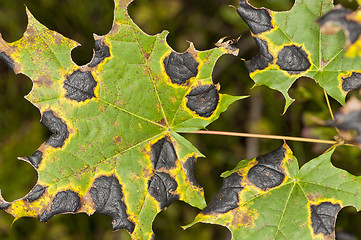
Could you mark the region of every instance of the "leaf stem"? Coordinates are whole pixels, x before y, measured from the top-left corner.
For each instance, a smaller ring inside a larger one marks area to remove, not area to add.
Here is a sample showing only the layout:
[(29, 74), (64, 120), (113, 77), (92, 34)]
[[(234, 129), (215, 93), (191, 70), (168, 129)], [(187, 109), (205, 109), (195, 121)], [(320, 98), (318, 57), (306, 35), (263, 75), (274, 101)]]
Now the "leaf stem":
[(332, 120), (334, 120), (334, 116), (330, 103), (327, 92), (325, 91), (327, 90), (324, 90), (324, 94), (325, 98), (328, 108), (329, 111), (331, 116)]
[(322, 155), (327, 153), (332, 150), (332, 149), (337, 147), (338, 146), (342, 144), (335, 144), (333, 145), (326, 150), (326, 151), (322, 153)]
[[(233, 132), (219, 131), (212, 131), (198, 130), (200, 131), (190, 132), (187, 133), (203, 134), (216, 135), (230, 136), (245, 137), (260, 138), (269, 139), (282, 140), (297, 141), (302, 142), (319, 143), (335, 145), (336, 144), (340, 144), (336, 141), (328, 140), (315, 139), (298, 137), (285, 136), (273, 135), (258, 134), (244, 133)], [(345, 144), (343, 145), (354, 146), (350, 144), (349, 144)]]

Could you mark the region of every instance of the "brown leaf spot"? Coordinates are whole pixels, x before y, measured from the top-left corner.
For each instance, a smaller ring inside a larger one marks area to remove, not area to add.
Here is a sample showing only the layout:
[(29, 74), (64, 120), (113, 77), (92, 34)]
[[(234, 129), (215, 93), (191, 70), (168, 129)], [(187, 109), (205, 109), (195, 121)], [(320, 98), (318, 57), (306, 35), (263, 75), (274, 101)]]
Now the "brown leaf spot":
[(34, 84), (36, 84), (40, 86), (45, 86), (43, 87), (50, 88), (53, 84), (53, 80), (52, 80), (45, 76), (39, 76), (39, 77), (34, 80), (33, 79)]
[(159, 124), (166, 127), (167, 125), (166, 121), (163, 117), (161, 120), (157, 122)]
[(123, 139), (119, 136), (115, 136), (114, 139), (114, 143), (117, 144), (121, 144), (122, 140)]
[(244, 206), (237, 208), (237, 211), (234, 211), (233, 214), (232, 226), (239, 226), (250, 227), (254, 225), (255, 215), (255, 213), (253, 212), (248, 208)]

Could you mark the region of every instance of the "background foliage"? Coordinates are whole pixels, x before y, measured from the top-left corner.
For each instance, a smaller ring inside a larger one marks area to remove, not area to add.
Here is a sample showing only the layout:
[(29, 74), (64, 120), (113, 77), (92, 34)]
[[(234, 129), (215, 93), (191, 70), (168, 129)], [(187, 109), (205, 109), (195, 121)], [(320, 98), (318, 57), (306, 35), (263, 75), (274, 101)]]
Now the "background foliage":
[[(240, 58), (228, 55), (219, 59), (213, 74), (215, 82), (222, 83), (222, 92), (233, 95), (251, 95), (251, 97), (235, 104), (207, 129), (230, 131), (311, 137), (329, 139), (335, 135), (335, 130), (317, 126), (317, 123), (330, 118), (323, 95), (323, 90), (311, 79), (300, 79), (291, 88), (290, 95), (297, 100), (288, 110), (286, 114), (282, 116), (284, 102), (282, 95), (265, 87), (257, 87), (251, 90), (252, 83)], [(238, 0), (137, 0), (130, 5), (130, 14), (138, 25), (149, 34), (155, 34), (165, 29), (170, 31), (168, 42), (178, 52), (184, 51), (188, 46), (187, 40), (193, 42), (196, 48), (202, 50), (212, 48), (217, 40), (224, 36), (235, 38), (242, 35), (238, 44), (241, 58), (248, 59), (257, 52), (255, 43), (249, 34), (249, 30), (233, 8), (227, 5), (238, 6)], [(31, 155), (41, 143), (48, 138), (49, 132), (39, 123), (40, 117), (38, 110), (23, 98), (31, 89), (31, 80), (24, 76), (17, 76), (2, 63), (0, 63), (0, 163), (0, 188), (5, 199), (10, 201), (24, 196), (34, 185), (37, 177), (33, 168), (25, 162), (17, 161), (15, 157)], [(77, 64), (81, 65), (90, 62), (94, 45), (92, 33), (103, 35), (109, 31), (112, 23), (113, 0), (66, 0), (62, 1), (50, 0), (1, 0), (0, 5), (0, 32), (6, 41), (11, 42), (20, 38), (25, 30), (27, 24), (24, 3), (37, 19), (49, 28), (83, 44), (72, 52), (72, 57)], [(96, 214), (88, 218), (85, 214), (56, 216), (45, 225), (32, 218), (22, 218), (11, 226), (12, 217), (4, 212), (0, 212), (0, 239), (130, 239), (124, 230), (112, 233), (108, 217)], [(222, 172), (234, 168), (239, 160), (254, 157), (271, 151), (280, 145), (282, 141), (270, 140), (247, 139), (219, 136), (201, 136), (189, 134), (185, 136), (208, 158), (197, 161), (197, 177), (203, 186), (208, 203), (221, 186), (222, 179), (218, 177)], [(158, 239), (227, 239), (231, 236), (227, 229), (216, 225), (198, 224), (184, 232), (179, 226), (192, 222), (198, 210), (178, 201), (157, 216), (153, 227)], [(333, 164), (356, 175), (361, 175), (361, 155), (359, 150), (340, 146), (333, 155)], [(347, 232), (356, 237), (361, 238), (361, 215), (356, 213), (355, 209), (350, 207), (342, 210), (339, 214), (336, 225), (336, 232), (339, 239), (346, 239), (339, 234)], [(300, 165), (321, 154), (328, 146), (308, 143), (288, 142)], [(265, 6), (273, 10), (287, 10), (291, 8), (293, 0), (276, 0), (262, 1), (249, 1), (257, 7)], [(341, 4), (354, 10), (357, 6), (356, 1), (346, 1)], [(336, 101), (330, 100), (334, 110), (340, 106)]]

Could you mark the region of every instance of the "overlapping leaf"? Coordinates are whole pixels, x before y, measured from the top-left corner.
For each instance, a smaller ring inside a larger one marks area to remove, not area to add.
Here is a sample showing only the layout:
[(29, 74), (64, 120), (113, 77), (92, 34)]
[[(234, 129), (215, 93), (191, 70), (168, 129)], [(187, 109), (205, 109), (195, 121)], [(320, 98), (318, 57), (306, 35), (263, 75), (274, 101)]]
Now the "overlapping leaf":
[(340, 134), (342, 134), (342, 138), (348, 142), (352, 142), (361, 149), (361, 101), (354, 96), (346, 102), (345, 106), (341, 107), (339, 111), (335, 115), (334, 119), (327, 122), (329, 126), (337, 127), (341, 131)]
[[(327, 13), (318, 20), (318, 22), (321, 27), (322, 32), (326, 34), (334, 34), (341, 29), (343, 29), (345, 33), (346, 37), (346, 46), (347, 48), (346, 57), (350, 57), (361, 56), (361, 41), (360, 37), (361, 33), (361, 12), (358, 10), (354, 12), (339, 5), (338, 5), (333, 9)], [(361, 84), (361, 81), (358, 83)]]
[(307, 163), (299, 170), (297, 160), (288, 146), (284, 145), (272, 152), (254, 159), (241, 161), (235, 169), (223, 174), (223, 185), (212, 201), (203, 210), (188, 227), (198, 222), (218, 224), (228, 227), (233, 235), (233, 239), (334, 239), (335, 232), (334, 227), (337, 214), (341, 208), (349, 205), (356, 206), (359, 210), (361, 206), (361, 178), (352, 175), (343, 170), (333, 167), (330, 161), (332, 150)]
[(359, 58), (355, 59), (350, 59), (345, 57), (346, 50), (344, 49), (345, 41), (344, 33), (340, 32), (332, 36), (323, 34), (315, 21), (328, 12), (333, 8), (333, 0), (296, 0), (292, 10), (285, 12), (277, 12), (265, 9), (257, 9), (248, 4), (246, 0), (241, 0), (240, 5), (237, 11), (242, 18), (248, 25), (259, 49), (259, 54), (246, 62), (246, 66), (250, 74), (251, 78), (255, 81), (256, 85), (266, 85), (271, 88), (280, 91), (284, 96), (286, 100), (285, 111), (293, 101), (288, 94), (288, 90), (295, 80), (303, 76), (313, 78), (331, 96), (344, 105), (346, 93), (361, 86), (359, 74), (361, 67), (361, 62)]
[(150, 36), (141, 31), (128, 16), (127, 7), (132, 0), (115, 0), (114, 22), (111, 30), (106, 36), (95, 36), (96, 42), (94, 56), (91, 62), (84, 66), (78, 66), (71, 60), (70, 53), (78, 44), (43, 26), (28, 12), (28, 27), (22, 38), (14, 43), (7, 43), (0, 37), (0, 56), (17, 73), (23, 73), (33, 80), (33, 88), (27, 97), (41, 112), (42, 123), (54, 133), (32, 156), (21, 158), (32, 164), (39, 174), (37, 185), (23, 198), (10, 203), (1, 198), (0, 207), (17, 219), (26, 216), (36, 217), (41, 221), (47, 221), (56, 214), (84, 212), (91, 215), (95, 212), (111, 216), (114, 230), (124, 228), (131, 233), (133, 239), (151, 239), (153, 235), (151, 225), (157, 213), (178, 199), (202, 209), (205, 205), (203, 190), (195, 178), (194, 171), (196, 158), (202, 155), (188, 142), (176, 132), (201, 129), (216, 119), (233, 102), (240, 98), (219, 93), (219, 85), (214, 85), (211, 78), (211, 73), (217, 59), (224, 53), (237, 53), (237, 49), (226, 44), (219, 48), (201, 52), (195, 50), (192, 44), (185, 53), (176, 53), (166, 43), (167, 31), (154, 36)]

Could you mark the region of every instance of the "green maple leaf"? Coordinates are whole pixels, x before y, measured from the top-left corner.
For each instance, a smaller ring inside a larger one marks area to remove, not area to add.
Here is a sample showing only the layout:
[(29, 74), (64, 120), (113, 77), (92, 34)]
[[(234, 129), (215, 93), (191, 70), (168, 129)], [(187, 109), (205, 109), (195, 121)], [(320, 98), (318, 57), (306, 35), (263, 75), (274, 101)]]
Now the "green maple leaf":
[(285, 111), (293, 101), (288, 94), (288, 90), (294, 82), (296, 80), (301, 77), (308, 77), (312, 78), (331, 96), (344, 105), (346, 95), (348, 91), (355, 89), (361, 78), (355, 77), (355, 73), (359, 72), (361, 68), (361, 62), (359, 58), (353, 59), (345, 57), (346, 50), (344, 49), (345, 39), (344, 33), (340, 32), (332, 36), (323, 34), (316, 22), (322, 16), (333, 8), (333, 0), (296, 0), (292, 10), (285, 12), (277, 12), (265, 9), (257, 9), (248, 4), (246, 0), (241, 0), (239, 8), (237, 10), (239, 14), (248, 25), (259, 49), (259, 54), (245, 63), (251, 77), (257, 85), (265, 85), (282, 93), (286, 100)]
[(272, 152), (254, 159), (241, 161), (234, 170), (223, 173), (224, 180), (220, 190), (206, 208), (196, 217), (195, 221), (185, 227), (189, 227), (198, 222), (217, 224), (228, 227), (232, 233), (234, 239), (334, 239), (335, 232), (334, 228), (336, 216), (342, 207), (352, 205), (360, 209), (361, 197), (359, 193), (361, 189), (361, 178), (352, 175), (343, 170), (335, 168), (329, 161), (333, 150), (312, 160), (299, 169), (297, 160), (288, 146), (284, 145)]
[(54, 133), (32, 156), (21, 158), (34, 166), (39, 176), (36, 186), (23, 198), (10, 202), (0, 199), (0, 208), (13, 215), (16, 219), (27, 216), (36, 217), (41, 221), (47, 221), (56, 214), (85, 212), (90, 215), (96, 212), (111, 216), (114, 230), (125, 229), (131, 233), (133, 239), (149, 239), (153, 238), (152, 223), (158, 212), (167, 207), (175, 200), (179, 199), (195, 207), (201, 208), (205, 206), (203, 190), (195, 178), (194, 172), (196, 158), (203, 155), (186, 140), (177, 133), (201, 129), (218, 118), (221, 112), (225, 111), (230, 104), (243, 97), (235, 97), (219, 93), (219, 85), (212, 84), (211, 73), (216, 61), (222, 55), (226, 53), (236, 54), (238, 50), (224, 42), (221, 47), (206, 51), (196, 51), (192, 44), (185, 53), (175, 53), (166, 42), (167, 31), (154, 36), (150, 36), (141, 31), (130, 18), (127, 12), (127, 7), (132, 0), (115, 0), (114, 22), (111, 30), (106, 36), (95, 36), (96, 42), (94, 56), (89, 65), (77, 66), (71, 59), (71, 51), (79, 44), (43, 26), (28, 12), (28, 27), (22, 38), (14, 43), (7, 43), (0, 36), (0, 56), (15, 72), (27, 75), (33, 82), (33, 88), (26, 98), (40, 110), (42, 117), (42, 123)]

